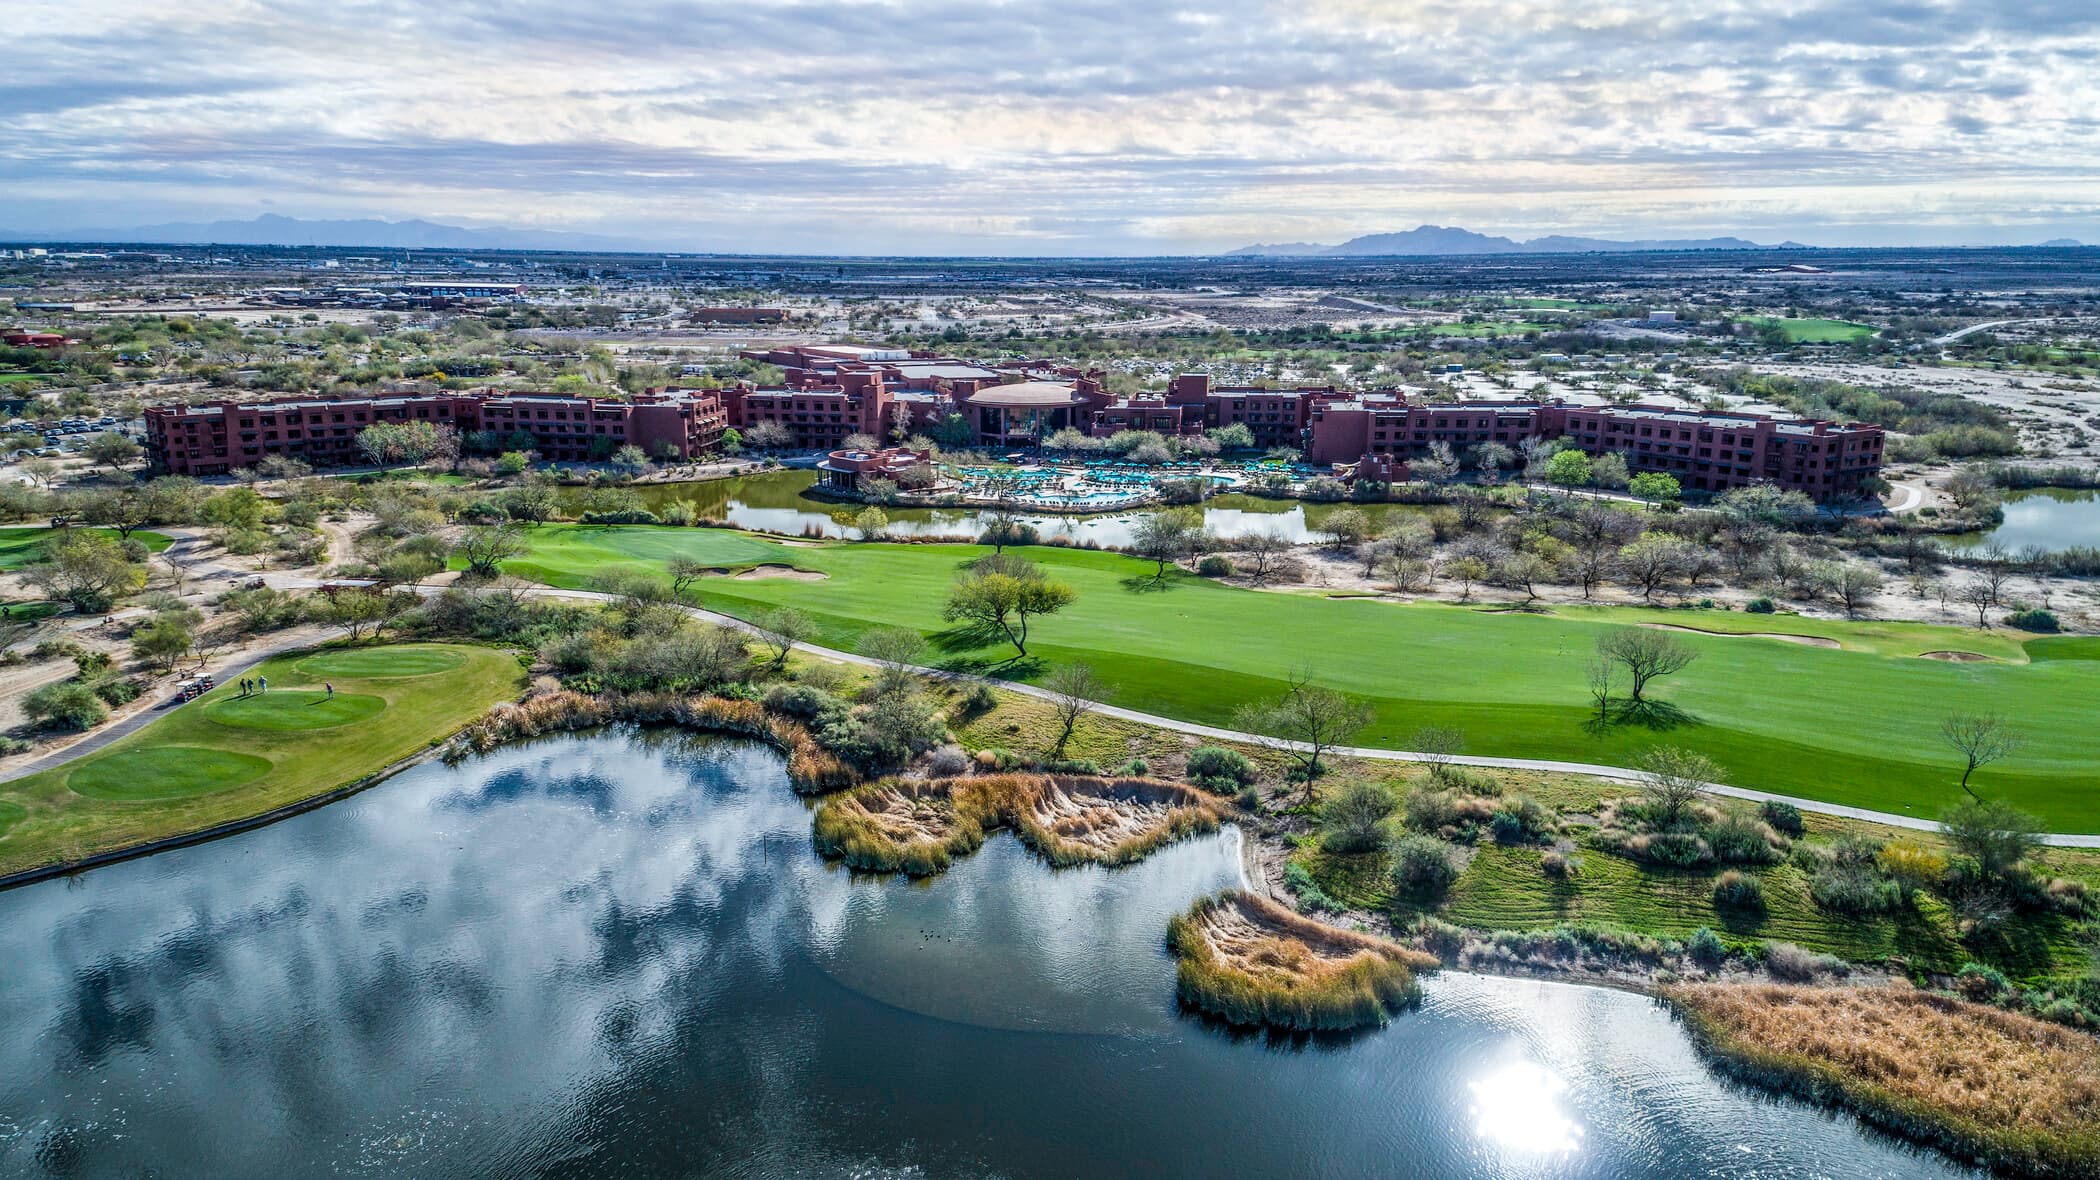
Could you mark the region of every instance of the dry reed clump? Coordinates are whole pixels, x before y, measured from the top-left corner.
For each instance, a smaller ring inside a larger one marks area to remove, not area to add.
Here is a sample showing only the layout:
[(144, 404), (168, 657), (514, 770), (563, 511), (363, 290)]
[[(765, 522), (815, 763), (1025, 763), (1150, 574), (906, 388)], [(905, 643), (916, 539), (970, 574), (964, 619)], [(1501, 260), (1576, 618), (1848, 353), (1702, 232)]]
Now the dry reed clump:
[(813, 840), (820, 854), (841, 858), (855, 868), (925, 877), (944, 871), (954, 857), (966, 854), (981, 846), (988, 832), (1001, 824), (1001, 792), (1008, 787), (998, 778), (921, 781), (890, 779), (830, 798), (817, 812), (813, 825)]
[(2027, 1016), (1920, 991), (1809, 986), (1696, 984), (1672, 987), (1663, 992), (1699, 1042), (1728, 1072), (1763, 1085), (1846, 1106), (1868, 1121), (2004, 1170), (2037, 1177), (2093, 1176), (2100, 1157), (2100, 1040)]
[(991, 830), (1010, 826), (1028, 846), (1058, 867), (1082, 863), (1123, 864), (1136, 860), (1165, 843), (1195, 832), (1215, 830), (1222, 816), (1221, 805), (1200, 791), (1155, 780), (997, 774), (923, 781), (886, 780), (830, 800), (818, 813), (814, 834), (819, 850), (861, 868), (925, 875), (944, 871), (953, 856), (975, 850)]
[(1435, 969), (1437, 959), (1388, 940), (1331, 928), (1268, 900), (1236, 889), (1201, 899), (1169, 923), (1168, 942), (1178, 958), (1177, 993), (1184, 1004), (1236, 1024), (1268, 1026), (1298, 1031), (1340, 1030), (1380, 1024), (1412, 1002), (1418, 994), (1415, 972)]
[(507, 741), (559, 731), (594, 727), (617, 721), (670, 724), (737, 734), (767, 742), (787, 753), (789, 781), (799, 793), (823, 793), (857, 784), (859, 774), (822, 747), (808, 729), (792, 719), (771, 715), (757, 702), (710, 696), (691, 697), (664, 693), (594, 695), (559, 689), (518, 702), (499, 703), (457, 735), (446, 751), (446, 760), (455, 762), (469, 753), (482, 754)]
[(1156, 848), (1194, 833), (1214, 831), (1222, 819), (1223, 806), (1207, 793), (1179, 784), (1147, 779), (1105, 779), (1075, 776), (1049, 776), (1035, 780), (1010, 798), (1006, 817), (1022, 840), (1053, 864), (1062, 867), (1081, 863), (1124, 864), (1139, 860)]

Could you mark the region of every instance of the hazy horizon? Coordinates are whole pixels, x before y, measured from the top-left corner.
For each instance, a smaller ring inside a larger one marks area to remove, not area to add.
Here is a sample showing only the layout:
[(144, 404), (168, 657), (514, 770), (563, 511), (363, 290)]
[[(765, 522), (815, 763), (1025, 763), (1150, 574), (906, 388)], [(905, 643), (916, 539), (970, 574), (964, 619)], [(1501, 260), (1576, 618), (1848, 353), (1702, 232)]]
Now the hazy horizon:
[(1603, 11), (1540, 0), (1442, 0), (1401, 10), (1364, 0), (1222, 3), (1158, 12), (1092, 0), (1023, 10), (940, 0), (809, 0), (761, 7), (655, 0), (611, 14), (534, 0), (425, 7), (404, 1), (230, 0), (206, 10), (94, 0), (27, 0), (0, 36), (23, 69), (0, 92), (0, 230), (35, 235), (283, 215), (308, 220), (374, 219), (589, 234), (683, 252), (896, 255), (1131, 256), (1217, 253), (1257, 243), (1338, 241), (1434, 223), (1520, 239), (1555, 234), (1625, 239), (1730, 236), (1832, 247), (2018, 245), (2100, 237), (2100, 6), (2063, 0), (1681, 5), (1638, 0)]

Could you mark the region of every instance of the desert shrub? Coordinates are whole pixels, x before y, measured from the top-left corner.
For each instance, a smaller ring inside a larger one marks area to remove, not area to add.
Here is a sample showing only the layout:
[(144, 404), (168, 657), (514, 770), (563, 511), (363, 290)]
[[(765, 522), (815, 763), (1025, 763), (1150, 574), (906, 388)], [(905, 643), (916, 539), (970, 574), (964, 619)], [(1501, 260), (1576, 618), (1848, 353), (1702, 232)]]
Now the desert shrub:
[(1776, 609), (1774, 602), (1770, 598), (1758, 597), (1752, 599), (1746, 603), (1744, 609), (1747, 613), (1762, 614), (1774, 614)]
[(1118, 777), (1135, 778), (1148, 776), (1149, 770), (1149, 763), (1143, 757), (1135, 756), (1115, 770), (1114, 775)]
[(1212, 578), (1221, 578), (1230, 576), (1235, 570), (1229, 558), (1216, 554), (1204, 556), (1197, 564), (1196, 571), (1200, 576)]
[(1758, 811), (1759, 817), (1776, 831), (1789, 837), (1800, 838), (1805, 832), (1805, 821), (1799, 808), (1792, 804), (1776, 800), (1766, 800), (1760, 804)]
[(990, 712), (998, 705), (997, 693), (988, 685), (979, 683), (972, 686), (963, 698), (962, 707), (965, 714), (975, 716)]
[(1284, 883), (1295, 899), (1299, 909), (1314, 912), (1341, 912), (1345, 907), (1321, 889), (1305, 866), (1294, 860), (1285, 865)]
[(113, 707), (124, 705), (138, 698), (144, 689), (136, 679), (121, 677), (109, 677), (92, 682), (92, 690), (99, 699)]
[(1899, 838), (1884, 845), (1876, 857), (1878, 867), (1908, 892), (1940, 883), (1946, 875), (1947, 861), (1943, 854), (1915, 839)]
[(945, 745), (934, 750), (930, 755), (928, 765), (929, 773), (938, 777), (952, 777), (965, 773), (969, 767), (970, 760), (961, 748), (951, 745)]
[(1417, 834), (1404, 836), (1394, 842), (1394, 861), (1391, 876), (1395, 889), (1404, 895), (1420, 900), (1439, 900), (1457, 880), (1461, 869), (1450, 849), (1442, 842), (1432, 837)]
[(1553, 811), (1529, 796), (1520, 794), (1504, 800), (1495, 810), (1490, 821), (1490, 829), (1496, 840), (1504, 844), (1540, 843), (1550, 840), (1558, 831), (1558, 821)]
[(764, 705), (769, 711), (808, 722), (830, 721), (848, 712), (847, 706), (828, 692), (803, 684), (781, 684), (769, 689), (764, 698)]
[(1763, 959), (1766, 969), (1776, 978), (1794, 982), (1809, 982), (1824, 974), (1844, 974), (1848, 970), (1843, 962), (1829, 955), (1810, 952), (1792, 943), (1776, 942), (1767, 945)]
[(1703, 836), (1714, 860), (1723, 864), (1758, 865), (1776, 863), (1781, 857), (1780, 849), (1775, 847), (1773, 834), (1763, 825), (1746, 817), (1730, 813), (1722, 816), (1704, 829)]
[(1978, 1002), (1993, 1003), (2001, 1002), (2012, 994), (2013, 986), (2003, 972), (1994, 967), (1970, 961), (1963, 964), (1956, 975), (1955, 988), (1965, 997)]
[(1216, 746), (1200, 746), (1187, 755), (1185, 774), (1189, 781), (1219, 791), (1230, 791), (1252, 783), (1256, 776), (1255, 767), (1246, 756), (1232, 749)]
[(1636, 836), (1627, 843), (1627, 850), (1636, 858), (1671, 867), (1693, 867), (1707, 864), (1713, 859), (1711, 851), (1705, 841), (1695, 834), (1686, 832), (1666, 832)]
[(1455, 962), (1466, 944), (1467, 934), (1463, 927), (1432, 917), (1424, 916), (1418, 921), (1415, 930), (1425, 949), (1445, 962)]
[(1684, 941), (1686, 954), (1692, 961), (1709, 970), (1717, 968), (1726, 958), (1727, 949), (1717, 934), (1709, 928), (1702, 926)]
[(79, 674), (85, 677), (97, 676), (108, 672), (113, 666), (113, 657), (107, 652), (99, 650), (80, 648), (74, 648), (70, 652)]
[(1830, 911), (1853, 916), (1867, 916), (1889, 912), (1899, 907), (1903, 899), (1902, 889), (1896, 881), (1879, 876), (1860, 866), (1839, 862), (1813, 873), (1809, 881), (1810, 894), (1818, 906)]
[(59, 729), (86, 730), (102, 723), (108, 717), (108, 708), (87, 682), (75, 679), (41, 686), (25, 696), (22, 705), (25, 715), (38, 724)]
[(1713, 890), (1713, 900), (1716, 907), (1757, 912), (1764, 912), (1766, 904), (1761, 882), (1758, 877), (1731, 869), (1721, 874), (1716, 880)]
[(1448, 765), (1441, 768), (1437, 776), (1440, 782), (1451, 789), (1473, 795), (1485, 797), (1501, 796), (1503, 788), (1500, 780), (1484, 772)]
[(1321, 844), (1324, 849), (1341, 854), (1355, 854), (1383, 850), (1390, 838), (1388, 821), (1396, 806), (1391, 793), (1380, 784), (1358, 781), (1347, 784), (1329, 798), (1323, 810)]
[(2057, 633), (2061, 628), (2057, 616), (2049, 610), (2037, 608), (2015, 610), (2007, 615), (2005, 622), (2011, 627), (2032, 632), (2045, 633)]

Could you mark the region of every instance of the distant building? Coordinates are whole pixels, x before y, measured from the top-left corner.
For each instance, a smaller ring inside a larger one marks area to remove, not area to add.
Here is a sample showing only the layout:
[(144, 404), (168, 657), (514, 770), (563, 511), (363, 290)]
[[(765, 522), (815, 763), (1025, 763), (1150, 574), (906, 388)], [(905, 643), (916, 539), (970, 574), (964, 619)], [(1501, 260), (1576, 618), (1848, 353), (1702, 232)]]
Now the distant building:
[(669, 390), (639, 395), (632, 402), (536, 393), (416, 394), (354, 399), (282, 398), (265, 401), (151, 407), (145, 411), (147, 453), (155, 469), (174, 474), (215, 476), (275, 454), (321, 466), (362, 463), (356, 436), (375, 423), (420, 421), (451, 427), (463, 434), (485, 431), (497, 435), (500, 446), (528, 446), (553, 462), (599, 461), (625, 445), (639, 446), (654, 459), (689, 459), (718, 449), (726, 420), (721, 401), (710, 391)]
[(52, 349), (78, 343), (59, 333), (17, 329), (0, 330), (0, 344), (9, 347), (24, 347), (42, 349)]
[(788, 317), (788, 312), (782, 308), (736, 307), (704, 307), (692, 309), (689, 316), (694, 322), (722, 324), (767, 324), (784, 322)]

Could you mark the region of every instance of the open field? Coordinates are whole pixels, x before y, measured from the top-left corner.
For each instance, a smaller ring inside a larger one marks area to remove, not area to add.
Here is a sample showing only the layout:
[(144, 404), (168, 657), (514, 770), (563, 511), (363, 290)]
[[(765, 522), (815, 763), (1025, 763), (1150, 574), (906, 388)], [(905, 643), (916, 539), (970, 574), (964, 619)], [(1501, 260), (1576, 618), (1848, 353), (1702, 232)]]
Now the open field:
[[(7, 527), (0, 529), (0, 572), (13, 571), (43, 560), (44, 543), (54, 534), (53, 530), (45, 528)], [(151, 551), (158, 552), (168, 547), (172, 539), (163, 534), (138, 529), (131, 534)], [(93, 529), (89, 531), (112, 537), (117, 536), (114, 530)]]
[[(8, 874), (244, 819), (347, 785), (419, 752), (517, 691), (523, 674), (510, 653), (486, 648), (406, 645), (313, 655), (298, 653), (268, 661), (255, 671), (272, 683), (269, 693), (242, 698), (234, 686), (222, 686), (199, 701), (181, 705), (136, 733), (64, 766), (0, 786), (0, 874)], [(308, 671), (302, 665), (351, 658), (389, 657), (426, 672), (360, 677), (334, 670)], [(322, 688), (324, 681), (336, 685), (333, 699)]]
[[(849, 649), (872, 626), (904, 624), (935, 637), (934, 663), (1028, 680), (1061, 662), (1089, 662), (1112, 689), (1110, 703), (1210, 724), (1228, 725), (1238, 704), (1278, 694), (1291, 667), (1307, 665), (1320, 683), (1366, 698), (1376, 714), (1357, 744), (1401, 749), (1424, 723), (1457, 726), (1468, 734), (1466, 753), (1628, 765), (1646, 747), (1665, 741), (1706, 752), (1740, 785), (1929, 819), (1959, 798), (1959, 767), (1938, 736), (1939, 720), (1949, 711), (2000, 712), (2015, 718), (2031, 739), (2018, 758), (1978, 771), (1976, 786), (2040, 816), (2053, 831), (2100, 832), (2100, 802), (2090, 792), (2090, 769), (2100, 762), (2100, 735), (2090, 723), (2090, 702), (2100, 698), (2100, 639), (2013, 641), (1994, 632), (1905, 624), (1863, 624), (1684, 610), (1533, 613), (1260, 593), (1176, 573), (1155, 582), (1150, 564), (1115, 554), (1044, 547), (1026, 553), (1080, 593), (1068, 612), (1037, 624), (1028, 661), (1011, 661), (1012, 648), (980, 643), (940, 620), (941, 605), (958, 569), (988, 551), (975, 546), (786, 545), (730, 531), (641, 527), (535, 529), (533, 553), (507, 566), (514, 573), (573, 588), (615, 568), (658, 571), (674, 552), (724, 566), (778, 562), (831, 575), (823, 580), (707, 578), (694, 592), (703, 605), (748, 618), (779, 604), (802, 608), (818, 620), (822, 643)], [(1703, 629), (1794, 630), (1836, 639), (1838, 648), (1738, 636), (1685, 634), (1700, 660), (1650, 693), (1671, 707), (1653, 725), (1592, 726), (1581, 670), (1605, 624), (1638, 619)], [(1969, 650), (1998, 658), (1970, 664), (1915, 657), (1937, 650)]]
[(1756, 317), (1748, 321), (1763, 327), (1778, 327), (1789, 343), (1843, 343), (1870, 337), (1877, 331), (1872, 326), (1841, 320), (1822, 318), (1790, 318)]

